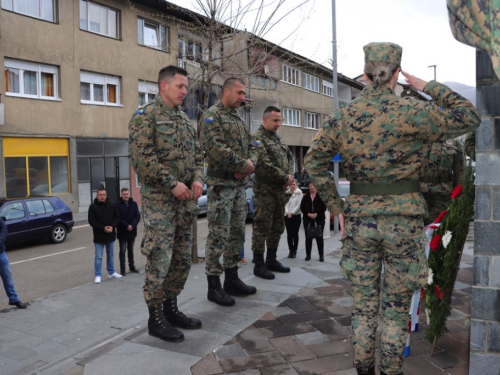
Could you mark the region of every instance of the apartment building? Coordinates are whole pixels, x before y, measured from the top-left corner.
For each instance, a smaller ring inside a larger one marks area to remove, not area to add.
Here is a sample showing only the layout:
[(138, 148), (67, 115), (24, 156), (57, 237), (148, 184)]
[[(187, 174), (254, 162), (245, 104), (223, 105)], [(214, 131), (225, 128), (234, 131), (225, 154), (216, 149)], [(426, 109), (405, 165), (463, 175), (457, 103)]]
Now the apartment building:
[[(95, 196), (96, 190), (104, 185), (111, 200), (117, 199), (122, 187), (129, 187), (135, 200), (140, 200), (140, 184), (129, 164), (127, 154), (128, 122), (133, 112), (154, 98), (158, 91), (157, 72), (168, 64), (184, 66), (189, 72), (190, 82), (196, 82), (206, 56), (203, 36), (185, 25), (204, 19), (167, 2), (155, 0), (101, 0), (97, 2), (86, 0), (0, 0), (0, 61), (4, 67), (4, 75), (0, 76), (0, 101), (3, 106), (3, 120), (0, 124), (0, 177), (0, 196), (11, 198), (33, 195), (56, 195), (66, 202), (74, 212), (85, 212)], [(252, 131), (259, 125), (266, 105), (276, 105), (282, 108), (285, 120), (280, 133), (295, 152), (298, 167), (324, 117), (333, 111), (331, 70), (274, 45), (261, 71), (247, 76), (250, 100), (242, 111)], [(347, 102), (359, 94), (363, 85), (339, 74), (339, 91), (341, 100)], [(212, 80), (208, 104), (214, 103), (220, 96), (220, 86), (224, 79), (237, 73), (229, 64), (224, 68), (221, 61), (221, 72)], [(186, 110), (196, 126), (200, 111), (199, 87), (195, 86), (186, 100)], [(211, 58), (228, 51), (237, 34), (232, 33), (229, 38)], [(246, 52), (244, 68), (253, 62)], [(247, 33), (243, 33), (245, 44), (250, 40)], [(262, 85), (271, 85), (263, 91)]]

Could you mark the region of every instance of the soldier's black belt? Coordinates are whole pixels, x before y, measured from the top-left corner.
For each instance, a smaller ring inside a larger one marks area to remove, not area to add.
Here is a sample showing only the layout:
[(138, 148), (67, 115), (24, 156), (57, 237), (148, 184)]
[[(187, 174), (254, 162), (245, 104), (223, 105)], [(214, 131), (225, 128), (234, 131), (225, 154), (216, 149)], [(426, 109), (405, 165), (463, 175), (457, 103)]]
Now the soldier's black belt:
[(397, 195), (409, 193), (413, 193), (420, 192), (419, 182), (416, 180), (402, 180), (388, 183), (352, 182), (350, 184), (350, 194), (359, 195)]
[(442, 174), (444, 175), (432, 176), (423, 176), (420, 180), (421, 182), (430, 183), (444, 183), (451, 182), (452, 180), (451, 176), (448, 174)]
[(207, 176), (215, 178), (218, 178), (226, 180), (236, 180), (236, 177), (234, 176), (234, 172), (230, 172), (216, 171), (208, 169), (207, 172)]

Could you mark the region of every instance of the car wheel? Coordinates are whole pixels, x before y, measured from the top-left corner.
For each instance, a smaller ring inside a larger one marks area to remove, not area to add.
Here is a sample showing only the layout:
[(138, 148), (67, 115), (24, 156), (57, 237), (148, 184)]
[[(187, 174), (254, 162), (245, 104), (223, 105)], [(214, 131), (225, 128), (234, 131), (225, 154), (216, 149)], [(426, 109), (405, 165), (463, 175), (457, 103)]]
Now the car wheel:
[(52, 229), (50, 234), (50, 238), (51, 242), (56, 243), (62, 243), (66, 238), (67, 234), (67, 230), (65, 226), (61, 224), (56, 224)]

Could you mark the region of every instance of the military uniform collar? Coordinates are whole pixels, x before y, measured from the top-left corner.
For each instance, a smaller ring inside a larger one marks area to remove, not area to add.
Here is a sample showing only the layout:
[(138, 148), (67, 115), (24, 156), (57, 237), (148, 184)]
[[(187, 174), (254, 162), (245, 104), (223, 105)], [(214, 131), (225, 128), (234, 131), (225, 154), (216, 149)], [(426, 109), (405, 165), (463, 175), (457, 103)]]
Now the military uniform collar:
[(260, 126), (264, 135), (266, 135), (270, 137), (276, 137), (277, 139), (278, 135), (276, 132), (272, 132), (266, 129), (263, 125), (262, 123)]
[(363, 94), (366, 95), (375, 95), (390, 94), (394, 95), (394, 91), (391, 89), (386, 85), (367, 85), (363, 90)]
[(173, 108), (169, 107), (163, 100), (160, 95), (157, 95), (155, 99), (156, 103), (155, 104), (160, 107), (162, 111), (166, 112), (168, 115), (173, 116), (173, 115), (182, 116), (182, 111), (179, 105)]
[(232, 109), (223, 104), (222, 101), (219, 101), (216, 105), (217, 108), (223, 111), (228, 114), (237, 116), (239, 117), (238, 113), (236, 109)]

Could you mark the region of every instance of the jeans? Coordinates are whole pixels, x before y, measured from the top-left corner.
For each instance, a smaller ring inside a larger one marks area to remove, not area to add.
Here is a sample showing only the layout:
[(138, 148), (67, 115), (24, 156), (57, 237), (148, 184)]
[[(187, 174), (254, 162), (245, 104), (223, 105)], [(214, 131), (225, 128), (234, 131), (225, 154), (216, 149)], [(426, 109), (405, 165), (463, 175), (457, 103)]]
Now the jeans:
[(126, 268), (126, 254), (127, 254), (129, 266), (129, 269), (135, 269), (134, 258), (134, 247), (135, 237), (130, 239), (119, 239), (119, 245), (120, 253), (119, 251), (120, 268), (121, 272), (124, 272)]
[(5, 251), (0, 253), (0, 275), (2, 279), (4, 287), (10, 303), (20, 302), (20, 300), (15, 290), (12, 275), (10, 264), (6, 253)]
[(95, 249), (95, 261), (94, 266), (95, 272), (95, 276), (102, 276), (101, 270), (102, 266), (102, 262), (104, 247), (106, 247), (107, 269), (109, 275), (115, 274), (114, 261), (114, 245), (115, 241), (107, 243), (94, 243)]

